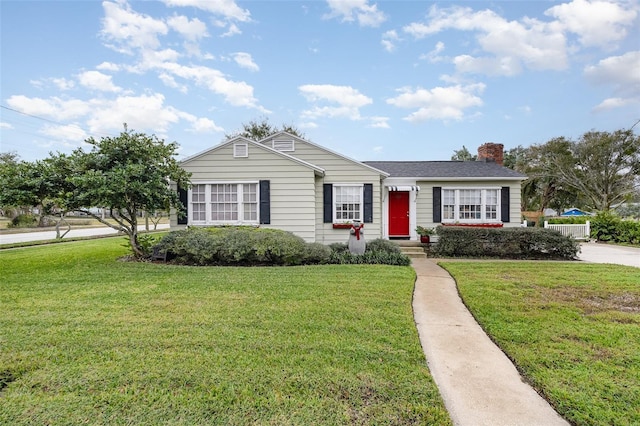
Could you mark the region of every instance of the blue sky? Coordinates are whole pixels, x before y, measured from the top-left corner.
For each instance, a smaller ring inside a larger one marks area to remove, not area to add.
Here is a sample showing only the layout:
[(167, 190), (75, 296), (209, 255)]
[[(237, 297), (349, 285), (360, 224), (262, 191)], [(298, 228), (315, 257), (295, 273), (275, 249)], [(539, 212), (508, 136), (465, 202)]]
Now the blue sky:
[(293, 124), (310, 140), (358, 160), (446, 160), (463, 145), (473, 152), (484, 142), (504, 143), (506, 149), (540, 143), (559, 136), (577, 138), (590, 129), (609, 131), (631, 127), (640, 117), (640, 2), (611, 0), (459, 2), (341, 0), (303, 1), (166, 0), (160, 1), (0, 1), (1, 37), (0, 152), (14, 151), (27, 161), (46, 157), (50, 151), (70, 152), (89, 137), (118, 136), (125, 121), (130, 128), (180, 143), (182, 158), (216, 145), (247, 122), (267, 118), (272, 125)]

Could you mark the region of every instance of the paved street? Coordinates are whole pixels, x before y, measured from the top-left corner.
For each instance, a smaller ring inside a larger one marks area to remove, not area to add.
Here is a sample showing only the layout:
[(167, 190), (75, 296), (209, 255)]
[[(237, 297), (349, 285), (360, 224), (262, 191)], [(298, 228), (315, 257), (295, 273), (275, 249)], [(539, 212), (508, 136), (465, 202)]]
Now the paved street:
[[(6, 234), (0, 235), (0, 244), (9, 244), (22, 242), (37, 241), (55, 239), (56, 235), (55, 231), (45, 231), (41, 232), (34, 232), (11, 234)], [(105, 235), (115, 234), (118, 232), (113, 229), (106, 227), (99, 227), (95, 228), (90, 228), (72, 229), (64, 238), (83, 237)], [(169, 224), (159, 224), (157, 227), (158, 230), (163, 229), (169, 229)], [(137, 228), (141, 231), (145, 231), (145, 226), (143, 224)], [(153, 225), (151, 225), (149, 229), (153, 229)]]

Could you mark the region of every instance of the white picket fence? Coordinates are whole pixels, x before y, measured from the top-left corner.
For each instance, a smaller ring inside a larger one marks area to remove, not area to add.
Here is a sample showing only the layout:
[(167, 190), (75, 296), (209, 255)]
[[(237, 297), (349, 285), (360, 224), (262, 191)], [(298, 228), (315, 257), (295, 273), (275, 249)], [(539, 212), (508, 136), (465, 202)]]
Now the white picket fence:
[(588, 221), (584, 224), (549, 224), (547, 220), (544, 223), (544, 228), (553, 229), (559, 231), (563, 235), (572, 237), (578, 240), (588, 240), (590, 235), (590, 222)]

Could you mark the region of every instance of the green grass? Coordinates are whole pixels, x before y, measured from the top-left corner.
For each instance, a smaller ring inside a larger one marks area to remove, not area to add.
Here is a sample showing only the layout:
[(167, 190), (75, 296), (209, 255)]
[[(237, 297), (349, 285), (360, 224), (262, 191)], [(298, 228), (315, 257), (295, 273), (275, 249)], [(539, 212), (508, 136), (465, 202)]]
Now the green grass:
[(563, 417), (576, 425), (640, 425), (640, 269), (621, 266), (550, 262), (462, 262), (446, 261), (441, 263), (456, 279), (461, 296), (481, 325), (515, 363), (519, 369), (538, 391), (543, 393)]
[(0, 392), (0, 424), (263, 424), (451, 424), (426, 365), (410, 309), (415, 272), (408, 267), (350, 265), (279, 268), (200, 268), (116, 261), (126, 252), (121, 237), (0, 251)]

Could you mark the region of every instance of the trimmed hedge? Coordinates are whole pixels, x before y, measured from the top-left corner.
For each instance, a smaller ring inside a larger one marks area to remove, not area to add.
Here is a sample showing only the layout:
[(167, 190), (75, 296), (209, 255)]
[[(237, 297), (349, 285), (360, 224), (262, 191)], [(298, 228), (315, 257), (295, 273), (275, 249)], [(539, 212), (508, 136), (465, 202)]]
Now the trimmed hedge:
[(330, 250), (322, 245), (306, 243), (303, 239), (288, 232), (272, 229), (245, 227), (217, 227), (215, 228), (192, 228), (172, 232), (163, 237), (156, 246), (158, 250), (168, 252), (167, 257), (175, 263), (190, 265), (242, 265), (246, 266), (259, 265), (294, 265), (324, 263), (328, 261)]
[(491, 257), (517, 259), (563, 259), (568, 260), (575, 259), (579, 250), (579, 243), (571, 237), (567, 237), (554, 230), (537, 228), (479, 228), (448, 226), (440, 226), (436, 229), (440, 239), (433, 252), (436, 256), (457, 257)]
[(349, 252), (346, 244), (338, 243), (328, 247), (319, 243), (307, 243), (301, 238), (289, 232), (274, 229), (247, 227), (233, 227), (191, 228), (168, 233), (154, 247), (156, 251), (166, 252), (168, 261), (179, 264), (203, 266), (207, 265), (218, 266), (255, 266), (278, 265), (287, 266), (309, 264), (384, 264), (405, 266), (410, 264), (410, 259), (402, 253), (397, 245), (387, 240), (373, 240), (367, 243), (367, 251), (362, 255), (353, 255)]
[(628, 220), (623, 220), (616, 213), (609, 211), (599, 212), (591, 221), (591, 237), (599, 241), (603, 241), (621, 243), (640, 244), (640, 221)]

